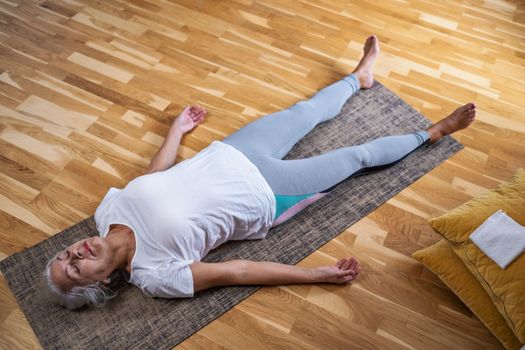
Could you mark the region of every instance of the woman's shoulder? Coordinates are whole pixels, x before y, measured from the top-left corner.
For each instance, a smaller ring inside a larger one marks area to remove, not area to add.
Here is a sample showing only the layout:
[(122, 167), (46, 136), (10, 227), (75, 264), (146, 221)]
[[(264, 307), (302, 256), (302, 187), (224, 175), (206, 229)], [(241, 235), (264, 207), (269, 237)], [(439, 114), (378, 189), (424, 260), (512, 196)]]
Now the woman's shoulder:
[(114, 199), (116, 194), (120, 193), (123, 190), (115, 187), (110, 187), (102, 199), (98, 206), (96, 211), (99, 211), (103, 209)]
[(182, 297), (192, 297), (194, 293), (193, 286), (193, 279), (189, 265), (194, 261), (167, 261), (160, 266), (153, 268), (143, 268), (133, 269), (131, 275), (130, 282), (142, 290), (147, 295), (151, 297), (173, 298)]
[(122, 190), (114, 187), (110, 187), (96, 209), (94, 215), (95, 222), (99, 231), (100, 232), (104, 231), (104, 227), (109, 219), (110, 213), (110, 209), (111, 203), (116, 199), (117, 194)]

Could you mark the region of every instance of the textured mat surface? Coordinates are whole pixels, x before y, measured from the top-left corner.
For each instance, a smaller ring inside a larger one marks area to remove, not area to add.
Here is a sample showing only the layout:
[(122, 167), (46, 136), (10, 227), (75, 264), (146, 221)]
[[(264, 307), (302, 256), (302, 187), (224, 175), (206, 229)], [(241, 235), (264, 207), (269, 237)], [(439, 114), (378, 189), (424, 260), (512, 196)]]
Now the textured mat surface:
[[(97, 234), (94, 219), (91, 217), (24, 251), (4, 259), (0, 264), (3, 273), (43, 347), (63, 349), (74, 348), (149, 349), (166, 349), (176, 345), (225, 312), (257, 290), (257, 286), (215, 288), (199, 293), (193, 299), (151, 299), (142, 295), (139, 289), (125, 283), (122, 278), (117, 280), (119, 294), (103, 309), (89, 308), (76, 311), (68, 311), (45, 301), (39, 292), (38, 279), (48, 259), (57, 251), (79, 239)], [(291, 264), (297, 263), (459, 150), (464, 147), (449, 136), (435, 144), (422, 146), (398, 163), (388, 168), (366, 175), (348, 179), (323, 198), (310, 206), (290, 220), (271, 230), (266, 239), (257, 241), (228, 242), (210, 253), (204, 260), (209, 262), (233, 259), (268, 260)], [(360, 91), (346, 102), (340, 114), (328, 122), (319, 125), (296, 145), (284, 159), (309, 157), (339, 147), (363, 143), (377, 137), (418, 131), (432, 125), (429, 121), (377, 81), (371, 90)]]

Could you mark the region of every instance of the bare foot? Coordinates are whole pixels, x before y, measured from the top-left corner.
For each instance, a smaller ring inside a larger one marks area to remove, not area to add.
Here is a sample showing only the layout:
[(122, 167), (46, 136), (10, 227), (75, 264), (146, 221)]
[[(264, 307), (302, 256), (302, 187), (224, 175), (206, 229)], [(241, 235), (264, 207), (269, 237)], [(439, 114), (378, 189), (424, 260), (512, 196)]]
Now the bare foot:
[(438, 123), (434, 124), (427, 129), (427, 131), (430, 135), (430, 144), (435, 143), (443, 137), (459, 130), (463, 129), (467, 127), (474, 121), (476, 112), (476, 108), (474, 103), (468, 103), (458, 108), (448, 116), (439, 121)]
[(368, 37), (363, 48), (364, 54), (357, 67), (352, 73), (356, 74), (358, 78), (362, 89), (367, 89), (372, 87), (374, 79), (372, 67), (374, 62), (378, 55), (380, 51), (378, 38), (374, 34), (373, 36)]

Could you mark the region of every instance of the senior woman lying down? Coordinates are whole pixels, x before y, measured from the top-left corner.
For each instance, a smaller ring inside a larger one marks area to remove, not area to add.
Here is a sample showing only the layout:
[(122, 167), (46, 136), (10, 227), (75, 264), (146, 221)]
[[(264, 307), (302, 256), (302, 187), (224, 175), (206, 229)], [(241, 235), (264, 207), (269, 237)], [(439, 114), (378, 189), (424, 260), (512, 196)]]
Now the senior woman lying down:
[(203, 121), (207, 110), (198, 106), (186, 107), (174, 122), (161, 148), (152, 160), (147, 173), (132, 180), (122, 189), (111, 187), (96, 210), (95, 219), (100, 237), (91, 237), (77, 242), (63, 250), (50, 260), (44, 272), (46, 285), (54, 298), (70, 310), (88, 304), (103, 306), (111, 291), (105, 287), (111, 274), (118, 269), (126, 271), (128, 281), (139, 288), (148, 296), (170, 298), (189, 297), (210, 287), (232, 285), (273, 285), (297, 283), (347, 283), (355, 280), (361, 268), (355, 258), (342, 258), (332, 265), (308, 268), (265, 261), (234, 260), (208, 264), (201, 261), (209, 251), (230, 240), (264, 239), (269, 229), (289, 219), (310, 204), (326, 195), (338, 184), (352, 175), (395, 163), (425, 143), (432, 144), (444, 136), (468, 126), (475, 119), (475, 106), (468, 103), (427, 129), (403, 135), (382, 137), (361, 145), (340, 148), (314, 157), (290, 160), (282, 159), (296, 143), (318, 124), (337, 116), (347, 99), (360, 89), (370, 88), (373, 83), (373, 64), (379, 52), (379, 41), (374, 35), (366, 40), (363, 57), (354, 71), (340, 80), (322, 89), (311, 98), (297, 103), (288, 109), (271, 114), (250, 123), (221, 141), (215, 141), (193, 157), (174, 166), (176, 152), (182, 135)]

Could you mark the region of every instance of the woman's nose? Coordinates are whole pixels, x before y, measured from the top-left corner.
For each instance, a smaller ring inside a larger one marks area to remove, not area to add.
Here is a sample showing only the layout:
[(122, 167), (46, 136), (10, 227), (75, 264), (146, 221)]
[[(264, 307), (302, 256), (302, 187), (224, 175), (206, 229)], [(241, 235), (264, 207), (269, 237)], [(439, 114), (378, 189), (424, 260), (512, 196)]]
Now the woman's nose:
[(82, 254), (78, 249), (75, 254), (75, 257), (81, 259), (83, 258), (83, 255)]

